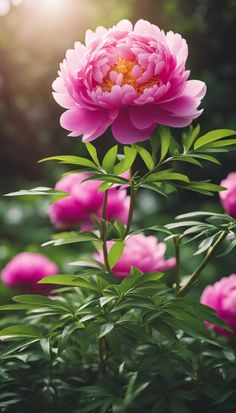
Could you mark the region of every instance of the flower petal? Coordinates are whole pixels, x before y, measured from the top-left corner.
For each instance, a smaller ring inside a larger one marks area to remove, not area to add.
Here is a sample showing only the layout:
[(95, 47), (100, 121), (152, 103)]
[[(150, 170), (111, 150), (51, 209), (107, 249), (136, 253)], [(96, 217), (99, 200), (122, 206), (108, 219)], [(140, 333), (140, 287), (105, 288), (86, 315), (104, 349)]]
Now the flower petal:
[(119, 114), (115, 120), (112, 125), (112, 131), (115, 138), (118, 142), (125, 144), (130, 144), (136, 142), (148, 140), (154, 128), (154, 126), (144, 129), (137, 129), (130, 120), (129, 111), (127, 108), (120, 110)]

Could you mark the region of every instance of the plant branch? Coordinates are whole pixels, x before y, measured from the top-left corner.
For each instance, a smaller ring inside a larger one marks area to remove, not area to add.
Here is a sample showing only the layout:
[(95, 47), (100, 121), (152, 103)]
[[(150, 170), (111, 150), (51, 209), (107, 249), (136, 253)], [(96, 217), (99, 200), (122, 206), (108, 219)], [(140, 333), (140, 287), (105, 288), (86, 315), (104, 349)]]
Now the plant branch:
[(174, 247), (176, 263), (175, 270), (175, 277), (176, 291), (178, 292), (180, 288), (180, 250), (179, 237), (173, 239), (174, 243)]
[(111, 270), (108, 259), (108, 252), (106, 242), (107, 225), (106, 220), (106, 214), (108, 195), (108, 190), (106, 190), (104, 194), (104, 196), (102, 208), (102, 218), (101, 233), (101, 237), (103, 248), (104, 263), (106, 267), (108, 272), (111, 273)]
[(105, 361), (106, 343), (104, 338), (100, 338), (98, 341), (98, 348), (100, 363), (101, 372), (104, 377), (107, 375), (107, 370)]
[(124, 236), (124, 239), (128, 234), (131, 226), (133, 214), (134, 208), (136, 197), (137, 190), (132, 184), (131, 186), (130, 199), (130, 203), (129, 210), (128, 219)]
[(223, 231), (215, 242), (212, 247), (210, 247), (205, 257), (202, 262), (198, 267), (193, 273), (186, 285), (181, 288), (180, 289), (177, 293), (176, 295), (179, 296), (185, 296), (186, 294), (191, 288), (193, 284), (201, 273), (205, 268), (217, 249), (227, 236), (228, 232), (224, 231)]

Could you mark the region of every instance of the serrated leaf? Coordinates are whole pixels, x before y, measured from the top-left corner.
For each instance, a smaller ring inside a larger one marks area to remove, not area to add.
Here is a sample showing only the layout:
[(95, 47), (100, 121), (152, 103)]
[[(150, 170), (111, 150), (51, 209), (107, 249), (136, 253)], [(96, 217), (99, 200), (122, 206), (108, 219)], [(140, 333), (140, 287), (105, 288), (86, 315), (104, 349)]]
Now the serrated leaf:
[(214, 142), (229, 136), (235, 135), (236, 133), (234, 130), (226, 129), (217, 129), (219, 130), (214, 130), (207, 133), (196, 140), (194, 145), (194, 149), (197, 149), (208, 144), (212, 142)]

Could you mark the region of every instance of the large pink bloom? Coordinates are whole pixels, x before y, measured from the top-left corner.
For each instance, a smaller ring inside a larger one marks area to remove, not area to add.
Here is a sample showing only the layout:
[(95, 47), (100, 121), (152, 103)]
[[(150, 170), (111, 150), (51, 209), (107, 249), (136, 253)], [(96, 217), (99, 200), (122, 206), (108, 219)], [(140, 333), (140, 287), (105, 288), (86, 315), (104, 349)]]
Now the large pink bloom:
[[(165, 259), (166, 244), (162, 242), (159, 243), (156, 237), (152, 236), (146, 236), (142, 234), (138, 234), (130, 237), (127, 241), (122, 255), (118, 262), (115, 265), (112, 270), (113, 274), (122, 277), (127, 277), (130, 273), (132, 267), (136, 267), (143, 273), (157, 271), (164, 271), (171, 268), (175, 267), (175, 259), (173, 258), (166, 260)], [(94, 258), (100, 262), (104, 263), (104, 259), (102, 251), (94, 254)], [(108, 252), (114, 243), (112, 240), (107, 242)]]
[(53, 82), (54, 96), (55, 100), (64, 108), (68, 109), (61, 117), (61, 125), (71, 132), (70, 136), (76, 136), (83, 135), (83, 142), (91, 141), (103, 134), (109, 126), (112, 126), (113, 135), (118, 142), (125, 143), (132, 143), (145, 140), (149, 138), (156, 125), (166, 125), (176, 127), (185, 127), (201, 114), (197, 109), (206, 92), (206, 87), (204, 82), (197, 80), (187, 80), (190, 72), (185, 67), (188, 51), (186, 41), (178, 34), (171, 32), (165, 33), (156, 26), (144, 20), (139, 20), (133, 27), (130, 21), (124, 19), (108, 30), (103, 27), (98, 27), (95, 32), (90, 30), (86, 31), (85, 45), (76, 42), (73, 49), (68, 50), (65, 58), (60, 66), (59, 77)]
[(228, 189), (224, 191), (221, 191), (219, 194), (222, 205), (226, 212), (233, 217), (236, 218), (236, 172), (232, 172), (228, 174), (228, 175), (225, 179), (221, 181), (220, 185)]
[(13, 258), (10, 261), (2, 271), (2, 280), (8, 287), (15, 288), (19, 289), (24, 292), (41, 293), (48, 293), (52, 287), (48, 285), (40, 285), (36, 283), (44, 277), (49, 275), (58, 274), (59, 270), (56, 264), (40, 253), (23, 252), (18, 254)]
[[(99, 192), (98, 189), (102, 182), (100, 181), (87, 181), (81, 182), (90, 175), (83, 173), (78, 174), (72, 174), (65, 176), (57, 182), (55, 188), (69, 193), (69, 196), (56, 202), (49, 207), (49, 213), (52, 223), (59, 228), (70, 228), (79, 225), (83, 228), (87, 228), (91, 227), (93, 214), (95, 214), (100, 217), (102, 216), (102, 205), (104, 196), (104, 192)], [(111, 188), (108, 192), (108, 198), (106, 214), (106, 219), (110, 221), (117, 219), (124, 223), (127, 222), (129, 207), (129, 197), (124, 189)]]
[[(234, 331), (233, 335), (236, 335), (236, 273), (224, 278), (212, 285), (207, 286), (203, 292), (201, 298), (201, 303), (213, 308), (217, 311), (217, 316), (226, 322), (232, 327)], [(211, 323), (207, 323), (207, 326), (210, 326), (223, 335), (231, 335), (233, 334), (224, 329)]]

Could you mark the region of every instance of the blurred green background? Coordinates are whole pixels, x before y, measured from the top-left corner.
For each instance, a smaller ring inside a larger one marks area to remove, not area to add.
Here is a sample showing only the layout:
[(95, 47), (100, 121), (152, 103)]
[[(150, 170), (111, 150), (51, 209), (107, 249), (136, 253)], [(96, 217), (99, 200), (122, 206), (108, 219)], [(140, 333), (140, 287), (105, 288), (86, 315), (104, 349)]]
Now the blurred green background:
[[(59, 117), (63, 110), (53, 101), (51, 94), (51, 85), (56, 76), (59, 64), (64, 56), (66, 49), (71, 48), (76, 40), (83, 41), (85, 32), (88, 28), (95, 29), (99, 24), (107, 27), (126, 17), (134, 22), (140, 18), (147, 19), (164, 29), (179, 32), (186, 38), (189, 46), (189, 54), (188, 67), (191, 71), (191, 78), (201, 79), (207, 83), (208, 92), (203, 104), (205, 109), (200, 121), (203, 132), (216, 128), (236, 128), (235, 107), (236, 84), (235, 80), (236, 66), (235, 42), (236, 36), (236, 0), (119, 0), (0, 0), (0, 132), (1, 140), (0, 163), (0, 182), (1, 194), (25, 188), (31, 188), (37, 186), (53, 186), (60, 175), (61, 171), (55, 164), (45, 165), (37, 165), (36, 161), (43, 157), (58, 154), (77, 154), (83, 151), (79, 138), (68, 138), (59, 125)], [(48, 200), (37, 198), (6, 198), (0, 197), (0, 270), (15, 253), (26, 250), (43, 252), (56, 261), (63, 271), (68, 271), (68, 262), (81, 251), (77, 248), (41, 248), (40, 244), (49, 239), (54, 230), (50, 224), (47, 214)], [(170, 200), (158, 199), (148, 192), (140, 195), (135, 217), (138, 223), (145, 225), (170, 222), (177, 213), (199, 209), (222, 210), (217, 197), (208, 199), (191, 193), (181, 193), (177, 196), (173, 195)], [(236, 170), (235, 161), (235, 151), (222, 157), (222, 167), (216, 165), (200, 170), (190, 166), (192, 176), (198, 179), (209, 178), (218, 183), (229, 171)], [(207, 269), (201, 279), (201, 286), (236, 271), (236, 265), (233, 251), (230, 257), (215, 260)], [(185, 246), (182, 256), (183, 265), (182, 274), (188, 274), (200, 258), (193, 258), (193, 245)], [(110, 132), (95, 142), (99, 152), (101, 147), (105, 148), (113, 143)], [(6, 301), (10, 293), (2, 287), (2, 300)]]

